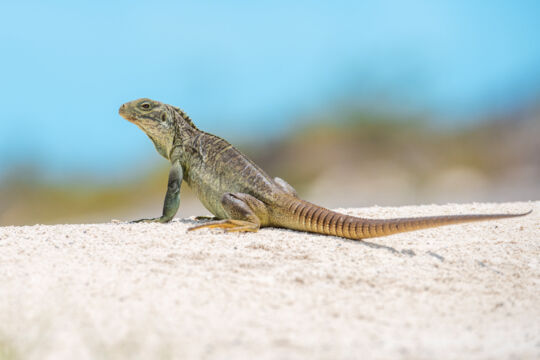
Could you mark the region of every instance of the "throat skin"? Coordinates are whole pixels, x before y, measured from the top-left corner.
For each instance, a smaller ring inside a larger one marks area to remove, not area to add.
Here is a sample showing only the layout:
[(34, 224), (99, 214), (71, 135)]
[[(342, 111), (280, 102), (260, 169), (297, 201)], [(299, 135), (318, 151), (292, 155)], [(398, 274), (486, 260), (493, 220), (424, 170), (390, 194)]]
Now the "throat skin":
[(149, 136), (153, 143), (156, 149), (159, 154), (167, 159), (171, 158), (170, 157), (170, 153), (169, 155), (170, 148), (163, 147), (160, 143), (151, 137)]
[(300, 199), (294, 188), (281, 178), (273, 178), (227, 141), (215, 135), (199, 130), (188, 115), (182, 109), (153, 100), (144, 98), (125, 103), (119, 110), (120, 115), (138, 126), (148, 135), (161, 155), (170, 161), (171, 167), (162, 216), (151, 219), (140, 219), (135, 222), (169, 222), (178, 210), (180, 202), (180, 187), (184, 181), (191, 187), (201, 202), (214, 216), (213, 220), (191, 228), (188, 231), (206, 228), (219, 228), (229, 232), (254, 232), (263, 227), (276, 227), (342, 237), (357, 240), (440, 226), (486, 220), (493, 220), (528, 215), (531, 211), (513, 214), (480, 214), (384, 219), (367, 219), (341, 214)]

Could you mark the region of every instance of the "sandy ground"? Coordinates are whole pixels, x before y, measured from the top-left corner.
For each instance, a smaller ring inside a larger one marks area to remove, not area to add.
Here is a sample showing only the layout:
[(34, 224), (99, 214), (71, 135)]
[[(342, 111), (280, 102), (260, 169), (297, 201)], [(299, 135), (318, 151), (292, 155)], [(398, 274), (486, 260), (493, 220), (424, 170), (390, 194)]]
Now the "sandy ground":
[(359, 358), (446, 359), (472, 358), (489, 359), (540, 359), (540, 205), (539, 201), (526, 203), (480, 204), (387, 208), (340, 209), (348, 214), (382, 218), (392, 217), (491, 212), (518, 212), (535, 209), (528, 217), (437, 228), (358, 242), (279, 229), (265, 229), (255, 234), (225, 234), (207, 230), (185, 233), (194, 220), (176, 220), (168, 225), (112, 223), (104, 224), (9, 227), (0, 227), (0, 359), (167, 359), (171, 358), (194, 359), (355, 359)]

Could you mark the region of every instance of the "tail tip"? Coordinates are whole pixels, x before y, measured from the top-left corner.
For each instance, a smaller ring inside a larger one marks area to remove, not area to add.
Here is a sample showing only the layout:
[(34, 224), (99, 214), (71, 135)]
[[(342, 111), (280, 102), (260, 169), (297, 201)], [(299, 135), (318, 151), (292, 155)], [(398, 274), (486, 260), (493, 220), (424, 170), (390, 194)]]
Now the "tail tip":
[(533, 209), (531, 209), (525, 212), (517, 213), (512, 213), (506, 215), (509, 217), (520, 217), (528, 215), (532, 213), (533, 211)]
[(516, 216), (525, 216), (531, 214), (533, 211), (533, 209), (531, 209), (528, 211), (520, 214), (516, 214)]

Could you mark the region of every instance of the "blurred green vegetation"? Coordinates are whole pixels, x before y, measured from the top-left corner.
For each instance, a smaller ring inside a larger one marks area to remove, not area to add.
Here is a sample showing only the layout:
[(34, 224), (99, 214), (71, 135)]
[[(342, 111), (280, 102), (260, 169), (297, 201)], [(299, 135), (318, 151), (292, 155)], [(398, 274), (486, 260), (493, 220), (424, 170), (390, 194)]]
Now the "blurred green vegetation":
[[(271, 175), (284, 178), (297, 189), (303, 198), (330, 207), (413, 204), (411, 203), (534, 200), (540, 198), (540, 109), (534, 107), (480, 121), (471, 126), (447, 127), (435, 126), (423, 116), (406, 117), (356, 110), (336, 114), (309, 117), (285, 136), (258, 144), (247, 142), (233, 143)], [(0, 185), (0, 225), (14, 225), (108, 221), (113, 218), (132, 219), (143, 216), (156, 216), (160, 214), (168, 174), (166, 162), (161, 167), (149, 167), (147, 172), (139, 173), (121, 182), (93, 184), (83, 178), (62, 183), (51, 184), (43, 182), (39, 173), (31, 168), (15, 170), (6, 176)], [(187, 186), (183, 186), (179, 216), (183, 217), (207, 212), (199, 205)]]
[(0, 360), (14, 360), (19, 358), (13, 346), (6, 341), (5, 341), (0, 338)]

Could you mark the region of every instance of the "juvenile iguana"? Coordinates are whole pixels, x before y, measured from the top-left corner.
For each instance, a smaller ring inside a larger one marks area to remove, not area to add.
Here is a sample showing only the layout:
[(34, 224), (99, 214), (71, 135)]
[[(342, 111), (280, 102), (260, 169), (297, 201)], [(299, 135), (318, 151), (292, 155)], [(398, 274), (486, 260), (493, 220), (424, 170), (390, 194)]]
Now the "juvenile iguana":
[(349, 216), (329, 210), (300, 199), (293, 187), (283, 180), (277, 177), (273, 179), (254, 163), (224, 139), (200, 130), (195, 126), (189, 116), (179, 108), (156, 101), (144, 98), (123, 104), (119, 110), (121, 116), (140, 127), (152, 140), (158, 152), (172, 163), (162, 216), (157, 218), (137, 220), (143, 222), (169, 222), (177, 212), (180, 201), (180, 187), (183, 179), (189, 184), (205, 207), (215, 216), (214, 221), (190, 228), (189, 230), (205, 228), (221, 228), (227, 231), (256, 231), (262, 227), (277, 227), (356, 239), (368, 238), (444, 225), (484, 220), (521, 216), (531, 213), (513, 214), (493, 214), (442, 216), (388, 219), (368, 219)]

